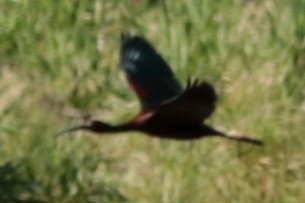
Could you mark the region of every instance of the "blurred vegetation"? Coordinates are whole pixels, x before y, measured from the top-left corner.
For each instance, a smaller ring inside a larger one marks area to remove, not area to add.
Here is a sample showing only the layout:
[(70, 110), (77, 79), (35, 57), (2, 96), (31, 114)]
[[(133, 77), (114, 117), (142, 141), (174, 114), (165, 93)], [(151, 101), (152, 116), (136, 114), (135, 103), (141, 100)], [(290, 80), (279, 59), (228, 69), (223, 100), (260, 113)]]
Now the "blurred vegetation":
[[(305, 202), (305, 124), (305, 0), (300, 0), (216, 0), (166, 0), (135, 0), (127, 1), (121, 0), (59, 1), (1, 0), (0, 6), (0, 202), (199, 202)], [(144, 36), (155, 46), (171, 65), (178, 78), (184, 84), (188, 75), (214, 83), (220, 98), (217, 111), (209, 122), (232, 133), (252, 135), (263, 139), (266, 143), (265, 147), (259, 148), (217, 139), (204, 139), (192, 142), (179, 142), (152, 138), (139, 133), (132, 133), (101, 137), (82, 132), (59, 138), (54, 136), (60, 129), (81, 123), (81, 116), (87, 114), (114, 123), (124, 122), (136, 114), (139, 108), (134, 93), (129, 90), (119, 66), (119, 39), (121, 31), (128, 31)]]

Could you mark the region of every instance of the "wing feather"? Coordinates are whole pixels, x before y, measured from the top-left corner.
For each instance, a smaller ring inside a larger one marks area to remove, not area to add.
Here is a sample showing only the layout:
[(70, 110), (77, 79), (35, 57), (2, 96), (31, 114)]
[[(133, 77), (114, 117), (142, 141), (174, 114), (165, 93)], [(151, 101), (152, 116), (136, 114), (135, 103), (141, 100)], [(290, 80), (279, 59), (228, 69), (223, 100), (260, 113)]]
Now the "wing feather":
[(214, 88), (208, 83), (204, 82), (199, 83), (196, 79), (193, 83), (189, 82), (187, 87), (181, 95), (174, 99), (161, 105), (154, 115), (155, 118), (158, 117), (162, 120), (169, 120), (174, 119), (184, 121), (182, 120), (187, 120), (187, 122), (197, 123), (197, 124), (201, 123), (212, 114), (215, 109), (215, 105), (217, 98)]
[(172, 98), (178, 95), (182, 92), (182, 87), (176, 79), (170, 67), (166, 62), (155, 50), (149, 43), (142, 38), (137, 36), (131, 36), (127, 34), (122, 34), (121, 59), (121, 65), (127, 76), (130, 85), (137, 95), (138, 96), (142, 106), (142, 109), (154, 109), (167, 100)]

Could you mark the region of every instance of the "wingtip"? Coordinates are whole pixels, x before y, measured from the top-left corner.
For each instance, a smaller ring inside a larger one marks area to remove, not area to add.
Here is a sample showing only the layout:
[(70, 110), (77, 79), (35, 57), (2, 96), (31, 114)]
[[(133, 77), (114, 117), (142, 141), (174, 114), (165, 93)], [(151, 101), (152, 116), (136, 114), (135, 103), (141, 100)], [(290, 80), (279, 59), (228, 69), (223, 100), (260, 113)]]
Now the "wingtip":
[(213, 86), (208, 83), (209, 82), (201, 81), (197, 78), (194, 78), (188, 77), (186, 85), (186, 89), (193, 88), (194, 88), (205, 85), (211, 86)]
[(121, 42), (124, 43), (131, 38), (131, 34), (128, 32), (122, 32), (121, 35)]
[(191, 83), (191, 79), (192, 78), (188, 77), (186, 85), (186, 89), (188, 89), (190, 87)]
[(121, 46), (124, 47), (129, 46), (131, 44), (137, 44), (137, 43), (145, 41), (144, 39), (137, 35), (133, 34), (132, 34), (129, 32), (122, 32), (121, 35)]
[[(151, 46), (146, 40), (145, 38), (140, 35), (134, 33), (126, 32), (128, 31), (124, 32), (126, 31), (122, 32), (121, 33), (121, 41), (122, 45), (125, 45), (131, 43), (143, 44), (143, 43), (149, 46)], [(152, 46), (151, 48), (153, 48)]]

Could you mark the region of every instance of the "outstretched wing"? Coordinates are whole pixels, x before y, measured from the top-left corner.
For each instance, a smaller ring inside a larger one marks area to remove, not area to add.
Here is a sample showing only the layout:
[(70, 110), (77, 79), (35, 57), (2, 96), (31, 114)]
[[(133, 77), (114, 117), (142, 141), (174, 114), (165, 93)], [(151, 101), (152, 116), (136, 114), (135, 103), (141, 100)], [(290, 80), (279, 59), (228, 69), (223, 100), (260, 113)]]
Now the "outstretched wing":
[(214, 88), (207, 82), (203, 82), (199, 83), (196, 81), (191, 84), (189, 82), (184, 92), (178, 97), (160, 106), (158, 110), (155, 112), (154, 117), (166, 121), (175, 119), (176, 120), (185, 121), (189, 123), (200, 124), (207, 118), (212, 114), (215, 109), (215, 105), (217, 98)]
[(142, 109), (155, 109), (162, 103), (182, 93), (182, 87), (175, 78), (173, 73), (169, 66), (165, 61), (155, 50), (149, 43), (142, 38), (137, 36), (131, 36), (127, 34), (122, 34), (121, 57), (121, 65), (127, 76), (128, 81), (130, 85), (134, 90), (138, 96), (142, 106)]

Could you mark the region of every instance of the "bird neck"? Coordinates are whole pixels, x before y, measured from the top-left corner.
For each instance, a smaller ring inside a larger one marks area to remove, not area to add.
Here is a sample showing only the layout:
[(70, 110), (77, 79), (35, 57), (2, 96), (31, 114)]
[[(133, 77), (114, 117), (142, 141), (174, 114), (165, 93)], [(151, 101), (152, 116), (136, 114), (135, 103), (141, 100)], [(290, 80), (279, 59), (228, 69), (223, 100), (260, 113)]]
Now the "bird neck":
[(131, 131), (135, 130), (135, 126), (129, 123), (115, 126), (99, 121), (90, 121), (92, 122), (88, 125), (84, 126), (84, 128), (83, 129), (91, 131), (97, 133), (111, 133), (127, 131)]

